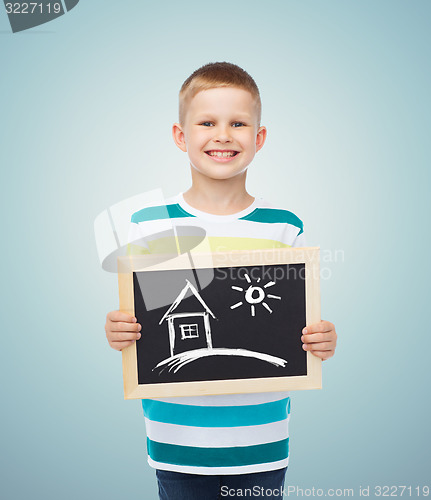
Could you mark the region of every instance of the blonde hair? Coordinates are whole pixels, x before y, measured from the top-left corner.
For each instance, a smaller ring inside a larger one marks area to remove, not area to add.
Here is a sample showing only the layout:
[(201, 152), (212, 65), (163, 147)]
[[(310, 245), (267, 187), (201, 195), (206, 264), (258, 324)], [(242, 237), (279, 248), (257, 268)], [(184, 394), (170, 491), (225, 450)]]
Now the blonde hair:
[(233, 87), (243, 89), (250, 92), (254, 99), (257, 107), (258, 123), (260, 126), (261, 112), (261, 103), (259, 90), (254, 80), (245, 70), (234, 64), (226, 62), (215, 62), (206, 64), (195, 71), (185, 80), (180, 90), (179, 97), (179, 118), (180, 124), (184, 123), (187, 106), (195, 95), (201, 91), (221, 87)]

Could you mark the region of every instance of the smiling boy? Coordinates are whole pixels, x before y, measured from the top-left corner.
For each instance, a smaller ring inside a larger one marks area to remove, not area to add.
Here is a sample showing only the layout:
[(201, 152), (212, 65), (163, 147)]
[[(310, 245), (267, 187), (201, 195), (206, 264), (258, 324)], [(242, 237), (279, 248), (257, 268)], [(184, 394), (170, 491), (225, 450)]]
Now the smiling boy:
[[(228, 63), (212, 63), (199, 68), (184, 83), (181, 89), (179, 122), (173, 125), (173, 137), (177, 146), (188, 155), (193, 183), (188, 191), (167, 200), (165, 213), (178, 226), (199, 222), (205, 231), (212, 251), (305, 246), (302, 222), (289, 211), (274, 207), (264, 200), (251, 196), (246, 189), (247, 169), (257, 152), (264, 146), (267, 128), (260, 125), (261, 103), (258, 89), (252, 77), (238, 66)], [(225, 491), (235, 491), (242, 499), (256, 487), (269, 491), (283, 487), (289, 455), (288, 423), (290, 410), (290, 398), (287, 392), (142, 400), (148, 439), (148, 462), (156, 469), (160, 499), (216, 499)], [(133, 317), (119, 311), (108, 312), (105, 328), (108, 341), (113, 349), (121, 350), (140, 338), (141, 327)], [(334, 325), (327, 321), (321, 321), (302, 330), (303, 347), (323, 360), (332, 356), (335, 350), (336, 336)], [(154, 222), (154, 210), (145, 209), (133, 214), (130, 235), (131, 242), (148, 238), (147, 225)], [(143, 254), (151, 251), (151, 244), (133, 249)]]

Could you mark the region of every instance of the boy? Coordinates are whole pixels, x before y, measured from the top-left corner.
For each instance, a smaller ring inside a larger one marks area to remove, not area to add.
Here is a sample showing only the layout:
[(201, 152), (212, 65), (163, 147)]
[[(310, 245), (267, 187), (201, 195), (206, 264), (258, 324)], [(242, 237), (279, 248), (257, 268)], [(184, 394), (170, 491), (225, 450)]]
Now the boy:
[[(257, 151), (263, 147), (266, 137), (266, 128), (260, 125), (261, 106), (258, 88), (250, 75), (236, 65), (224, 62), (208, 64), (195, 71), (184, 83), (180, 92), (179, 123), (173, 124), (173, 137), (177, 146), (189, 156), (193, 186), (167, 202), (165, 212), (175, 225), (187, 225), (190, 221), (203, 227), (212, 250), (256, 249), (305, 246), (302, 222), (291, 212), (271, 207), (267, 202), (253, 197), (246, 190), (247, 169)], [(267, 491), (268, 499), (283, 487), (288, 461), (288, 425), (290, 402), (288, 393), (266, 393), (143, 400), (148, 440), (148, 462), (156, 469), (160, 499), (213, 499), (236, 494), (243, 498)], [(108, 313), (105, 328), (108, 341), (112, 348), (121, 350), (140, 338), (141, 327), (133, 317), (119, 311)], [(335, 325), (325, 320), (303, 329), (303, 348), (326, 360), (334, 354), (336, 342)], [(154, 221), (154, 210), (143, 209), (132, 216), (131, 242), (146, 238), (146, 225)], [(155, 248), (150, 244), (135, 250), (147, 253)]]

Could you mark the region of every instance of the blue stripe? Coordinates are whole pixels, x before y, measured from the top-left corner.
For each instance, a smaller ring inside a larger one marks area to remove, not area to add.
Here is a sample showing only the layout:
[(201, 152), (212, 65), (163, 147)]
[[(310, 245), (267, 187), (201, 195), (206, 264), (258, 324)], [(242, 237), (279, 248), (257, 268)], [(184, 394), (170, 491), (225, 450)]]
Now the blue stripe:
[(257, 208), (249, 214), (239, 219), (242, 220), (246, 220), (261, 223), (285, 223), (290, 224), (300, 229), (298, 235), (303, 232), (303, 223), (296, 215), (289, 211), (280, 209), (264, 208)]
[(265, 424), (285, 420), (290, 411), (290, 397), (277, 401), (255, 405), (233, 406), (204, 406), (186, 405), (157, 401), (143, 398), (142, 403), (145, 416), (150, 420), (165, 423), (189, 426), (204, 427), (233, 427)]
[(289, 440), (288, 438), (275, 442), (249, 446), (218, 448), (207, 448), (175, 445), (153, 441), (147, 438), (147, 448), (149, 456), (154, 460), (158, 462), (178, 465), (202, 467), (231, 467), (275, 462), (288, 458), (289, 450)]
[(132, 223), (138, 223), (146, 221), (162, 220), (170, 218), (196, 217), (195, 216), (187, 212), (178, 204), (172, 204), (170, 205), (166, 205), (150, 207), (147, 207), (133, 214), (131, 220)]

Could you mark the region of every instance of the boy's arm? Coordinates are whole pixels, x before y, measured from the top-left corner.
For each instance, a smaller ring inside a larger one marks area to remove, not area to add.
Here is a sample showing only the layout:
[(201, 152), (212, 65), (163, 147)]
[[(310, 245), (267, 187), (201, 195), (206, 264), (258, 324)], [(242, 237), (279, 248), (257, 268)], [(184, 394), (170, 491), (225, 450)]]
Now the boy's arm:
[[(117, 310), (107, 313), (105, 327), (106, 337), (110, 346), (114, 349), (120, 351), (132, 344), (141, 337), (141, 326), (135, 317), (129, 314)], [(132, 222), (129, 231), (127, 251), (127, 255), (137, 255), (150, 253), (146, 244), (145, 239), (141, 237), (138, 224)]]
[[(321, 320), (321, 321), (308, 326), (303, 329), (301, 339), (303, 343), (303, 349), (310, 352), (321, 359), (326, 360), (334, 355), (337, 341), (337, 336), (334, 325), (330, 322)], [(292, 247), (305, 247), (306, 244), (303, 230), (295, 239)]]

